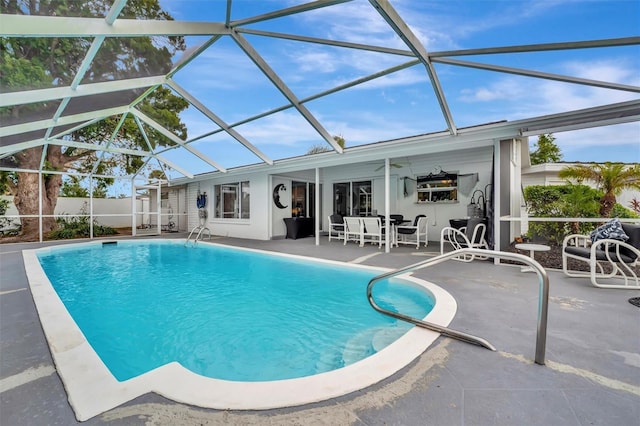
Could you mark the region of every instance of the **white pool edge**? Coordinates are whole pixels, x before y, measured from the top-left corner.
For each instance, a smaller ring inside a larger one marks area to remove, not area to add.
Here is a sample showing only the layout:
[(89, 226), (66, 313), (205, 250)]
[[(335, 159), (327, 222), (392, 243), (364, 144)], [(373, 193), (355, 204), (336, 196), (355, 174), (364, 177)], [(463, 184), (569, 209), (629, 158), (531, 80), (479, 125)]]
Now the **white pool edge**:
[[(116, 380), (90, 345), (61, 301), (40, 265), (36, 253), (48, 249), (23, 250), (24, 264), (31, 291), (56, 368), (66, 390), (69, 402), (79, 421), (84, 421), (147, 393), (154, 392), (174, 401), (196, 406), (215, 409), (258, 410), (296, 406), (323, 401), (363, 389), (393, 375), (417, 358), (435, 341), (439, 334), (425, 329), (414, 327), (399, 339), (379, 352), (361, 361), (340, 369), (308, 377), (268, 382), (235, 382), (209, 378), (195, 374), (175, 362), (163, 366), (137, 377), (121, 382)], [(424, 319), (430, 322), (446, 327), (455, 316), (457, 305), (454, 298), (442, 288), (431, 283), (406, 275), (399, 277), (426, 288), (435, 298), (435, 307)], [(249, 249), (251, 251), (294, 258), (304, 258), (299, 256)], [(316, 259), (320, 261), (345, 266), (343, 262)], [(382, 268), (366, 267), (384, 272)], [(101, 244), (93, 242), (80, 244)], [(229, 249), (238, 247), (222, 246)], [(308, 257), (304, 260), (317, 260)]]

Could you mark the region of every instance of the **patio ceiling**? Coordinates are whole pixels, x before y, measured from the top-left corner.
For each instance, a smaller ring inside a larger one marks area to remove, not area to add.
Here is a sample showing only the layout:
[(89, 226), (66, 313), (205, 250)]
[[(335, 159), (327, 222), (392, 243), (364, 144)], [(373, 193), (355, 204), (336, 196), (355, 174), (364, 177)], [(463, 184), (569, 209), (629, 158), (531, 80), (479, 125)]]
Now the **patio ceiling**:
[[(119, 17), (128, 0), (115, 0), (106, 15), (90, 17), (0, 14), (0, 36), (33, 39), (79, 38), (87, 41), (86, 53), (70, 85), (52, 82), (52, 87), (1, 87), (0, 108), (13, 108), (14, 114), (3, 117), (0, 128), (0, 170), (17, 170), (12, 158), (25, 149), (56, 145), (96, 151), (98, 160), (91, 173), (97, 173), (97, 163), (107, 156), (124, 155), (142, 157), (145, 165), (132, 176), (147, 173), (153, 163), (170, 177), (192, 178), (195, 174), (210, 171), (226, 172), (235, 167), (253, 164), (276, 166), (286, 157), (275, 157), (264, 150), (257, 141), (261, 123), (284, 112), (295, 113), (315, 136), (315, 140), (339, 156), (345, 151), (336, 141), (335, 120), (329, 119), (314, 102), (327, 101), (339, 108), (343, 98), (336, 98), (340, 93), (409, 70), (419, 73), (426, 83), (420, 88), (433, 104), (430, 114), (438, 117), (433, 128), (424, 128), (424, 133), (438, 133), (440, 139), (455, 138), (462, 127), (471, 128), (482, 123), (465, 123), (460, 128), (449, 99), (460, 94), (445, 91), (440, 79), (451, 67), (539, 79), (633, 94), (631, 100), (524, 118), (508, 123), (523, 136), (557, 131), (640, 121), (640, 86), (486, 62), (487, 58), (538, 52), (610, 49), (640, 45), (640, 36), (441, 51), (429, 51), (416, 33), (388, 0), (353, 1), (368, 6), (387, 29), (389, 44), (381, 45), (343, 40), (269, 30), (272, 22), (279, 22), (279, 29), (290, 19), (303, 19), (304, 14), (343, 7), (349, 0), (319, 0), (282, 8), (239, 19), (233, 19), (236, 2), (216, 2), (219, 11), (201, 14), (201, 22), (182, 20), (133, 20)], [(306, 86), (317, 90), (312, 92), (282, 74), (282, 66), (267, 52), (275, 45), (287, 49), (290, 42), (354, 52), (352, 58), (385, 57), (378, 72)], [(184, 36), (190, 46), (167, 72), (157, 70), (144, 75), (121, 73), (117, 79), (101, 81), (90, 78), (93, 64), (108, 39), (150, 37), (160, 40), (170, 36)], [(263, 92), (256, 92), (254, 99), (235, 82), (238, 96), (247, 98), (245, 107), (231, 114), (224, 102), (212, 102), (208, 98), (214, 91), (204, 79), (200, 85), (190, 83), (190, 67), (209, 54), (215, 54), (230, 76), (234, 73), (234, 61), (243, 60), (252, 64), (257, 76), (265, 81), (262, 89), (276, 94), (282, 103), (256, 106)], [(182, 139), (140, 109), (140, 103), (161, 87), (187, 100), (193, 120), (187, 124), (189, 137)], [(91, 143), (71, 139), (72, 132), (114, 116), (119, 124), (109, 139)], [(118, 145), (116, 136), (126, 116), (133, 117), (140, 133), (146, 141), (146, 148)], [(148, 139), (150, 128), (172, 142), (170, 146), (161, 146)], [(227, 161), (223, 152), (242, 151), (241, 160)], [(290, 149), (291, 156), (303, 155), (309, 146)], [(398, 130), (392, 139), (414, 136)], [(44, 154), (39, 168), (28, 171), (40, 171), (44, 166)], [(464, 60), (460, 57), (478, 57), (478, 61)], [(177, 151), (188, 160), (178, 161)], [(283, 130), (283, 138), (292, 136)]]

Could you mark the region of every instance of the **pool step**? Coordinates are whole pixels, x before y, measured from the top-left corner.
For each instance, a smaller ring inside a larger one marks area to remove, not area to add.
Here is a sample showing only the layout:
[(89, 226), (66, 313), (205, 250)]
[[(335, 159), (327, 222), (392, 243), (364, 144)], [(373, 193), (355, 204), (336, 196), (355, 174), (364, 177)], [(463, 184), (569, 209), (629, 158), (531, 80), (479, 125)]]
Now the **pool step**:
[(372, 344), (373, 339), (376, 334), (381, 332), (387, 327), (372, 327), (361, 332), (348, 340), (343, 351), (342, 356), (345, 365), (349, 365), (375, 353), (376, 351)]
[(337, 348), (322, 354), (316, 365), (317, 373), (333, 370), (357, 362), (383, 349), (404, 334), (409, 329), (398, 327), (378, 326), (364, 330), (351, 338), (347, 342), (343, 348)]
[(375, 352), (377, 352), (383, 349), (390, 344), (399, 338), (408, 331), (408, 328), (394, 327), (386, 327), (376, 332), (372, 339), (372, 346)]

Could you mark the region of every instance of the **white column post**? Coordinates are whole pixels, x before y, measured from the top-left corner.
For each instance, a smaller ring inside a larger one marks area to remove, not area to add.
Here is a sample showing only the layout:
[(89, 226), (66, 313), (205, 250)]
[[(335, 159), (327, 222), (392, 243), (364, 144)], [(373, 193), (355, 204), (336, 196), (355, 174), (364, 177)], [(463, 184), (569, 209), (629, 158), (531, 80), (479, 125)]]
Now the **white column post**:
[(43, 217), (42, 219), (43, 211), (42, 201), (43, 193), (42, 182), (43, 178), (42, 171), (38, 171), (38, 180), (39, 186), (38, 184), (39, 201), (38, 205), (39, 237), (39, 242), (43, 242)]
[(157, 232), (159, 236), (161, 233), (161, 181), (158, 181), (158, 186), (156, 191), (156, 195), (157, 201), (156, 199), (157, 217)]
[(131, 180), (131, 196), (132, 204), (131, 208), (132, 213), (131, 222), (132, 232), (132, 236), (136, 236), (137, 225), (136, 222), (136, 205), (137, 201), (136, 196), (135, 182), (133, 178)]
[(89, 221), (90, 239), (94, 239), (93, 217), (93, 211), (94, 205), (93, 200), (93, 176), (90, 176), (89, 195)]
[(390, 161), (388, 157), (385, 160), (385, 185), (384, 189), (385, 195), (385, 199), (384, 203), (385, 207), (385, 224), (386, 228), (385, 237), (385, 252), (388, 253), (390, 252), (392, 232), (391, 228), (390, 217)]
[(320, 170), (317, 166), (315, 169), (315, 191), (314, 195), (315, 199), (315, 237), (316, 235), (315, 244), (320, 246), (320, 220), (321, 216), (320, 195)]

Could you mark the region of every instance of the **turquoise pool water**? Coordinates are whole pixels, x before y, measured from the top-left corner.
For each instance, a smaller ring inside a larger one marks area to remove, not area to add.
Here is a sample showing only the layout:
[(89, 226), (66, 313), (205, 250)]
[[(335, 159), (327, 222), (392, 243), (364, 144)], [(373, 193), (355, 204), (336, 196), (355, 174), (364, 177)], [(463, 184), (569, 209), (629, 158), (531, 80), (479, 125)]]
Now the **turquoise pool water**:
[[(117, 379), (123, 381), (173, 361), (202, 376), (237, 381), (268, 381), (302, 377), (340, 368), (362, 359), (380, 350), (406, 332), (412, 326), (375, 312), (367, 302), (366, 287), (369, 279), (381, 272), (332, 263), (319, 262), (200, 243), (196, 248), (186, 247), (178, 241), (159, 241), (127, 242), (105, 245), (97, 244), (58, 249), (38, 254), (42, 267), (65, 306), (96, 352)], [(395, 281), (376, 284), (374, 296), (381, 306), (420, 318), (424, 317), (433, 307), (433, 299), (427, 291), (407, 282)]]

